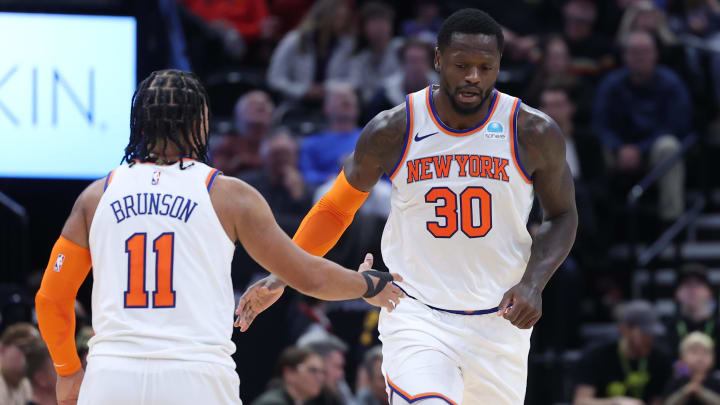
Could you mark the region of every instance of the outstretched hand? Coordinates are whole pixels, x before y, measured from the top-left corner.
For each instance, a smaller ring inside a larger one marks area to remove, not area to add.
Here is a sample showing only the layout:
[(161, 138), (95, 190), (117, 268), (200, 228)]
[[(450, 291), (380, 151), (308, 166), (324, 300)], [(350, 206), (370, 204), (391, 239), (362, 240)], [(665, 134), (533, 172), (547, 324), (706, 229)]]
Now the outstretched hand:
[(520, 329), (527, 329), (535, 325), (542, 315), (542, 299), (540, 290), (531, 286), (521, 282), (513, 287), (504, 294), (499, 305), (498, 316), (502, 316)]
[[(364, 298), (366, 302), (370, 303), (371, 305), (385, 308), (391, 313), (399, 303), (400, 298), (404, 297), (406, 295), (397, 286), (391, 283), (387, 283), (379, 293), (369, 298)], [(365, 272), (372, 271), (373, 259), (373, 255), (367, 252), (364, 262), (359, 267), (359, 272)], [(395, 273), (391, 273), (392, 281), (403, 281), (402, 276)], [(374, 284), (377, 288), (381, 280), (377, 278), (373, 278)]]
[(284, 291), (285, 283), (271, 275), (262, 279), (250, 286), (240, 299), (235, 313), (238, 317), (233, 325), (240, 328), (241, 333), (247, 331), (256, 316), (265, 310), (278, 300)]

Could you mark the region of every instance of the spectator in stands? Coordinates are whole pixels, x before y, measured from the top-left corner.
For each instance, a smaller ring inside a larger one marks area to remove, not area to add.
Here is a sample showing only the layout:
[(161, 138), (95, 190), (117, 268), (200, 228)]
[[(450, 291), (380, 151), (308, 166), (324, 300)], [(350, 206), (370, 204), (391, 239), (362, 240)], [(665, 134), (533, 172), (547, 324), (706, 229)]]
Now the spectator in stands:
[(432, 83), (436, 83), (438, 79), (437, 74), (432, 67), (432, 63), (434, 56), (434, 48), (430, 43), (416, 39), (407, 39), (400, 50), (402, 66), (400, 70), (384, 80), (366, 108), (365, 115), (368, 120), (380, 112), (405, 102), (405, 95), (422, 89)]
[[(621, 175), (635, 174), (655, 166), (680, 149), (679, 138), (684, 137), (691, 129), (691, 101), (687, 90), (681, 79), (668, 68), (657, 65), (657, 49), (653, 39), (647, 32), (637, 31), (629, 35), (624, 46), (624, 57), (626, 66), (607, 75), (597, 89), (593, 118), (594, 130), (607, 150), (615, 157), (613, 168)], [(678, 218), (684, 210), (684, 164), (678, 161), (659, 182), (659, 213), (661, 219), (669, 221)]]
[(47, 347), (41, 339), (35, 339), (24, 347), (24, 351), (26, 359), (26, 375), (29, 380), (32, 387), (32, 399), (26, 405), (57, 405), (56, 388), (57, 375)]
[(312, 206), (312, 197), (298, 168), (298, 143), (286, 129), (277, 129), (271, 135), (263, 140), (260, 150), (260, 159), (263, 165), (262, 169), (246, 173), (239, 177), (257, 189), (267, 201), (274, 214), (279, 225), (286, 233), (291, 234), (295, 232), (303, 218)]
[(242, 161), (244, 157), (243, 148), (245, 144), (236, 133), (227, 133), (225, 134), (212, 136), (209, 141), (209, 156), (211, 166), (221, 171), (226, 175), (231, 176), (238, 176), (243, 169), (247, 170), (246, 165), (246, 161)]
[(352, 86), (346, 83), (335, 83), (328, 86), (326, 99), (324, 105), (324, 111), (328, 124), (327, 130), (307, 137), (302, 143), (300, 155), (300, 167), (304, 178), (311, 186), (316, 186), (339, 174), (343, 160), (354, 148), (361, 130), (358, 126), (359, 110), (357, 94)]
[(720, 404), (720, 379), (711, 373), (714, 368), (714, 343), (706, 334), (699, 332), (692, 332), (683, 338), (680, 348), (681, 363), (680, 372), (668, 385), (666, 391), (664, 405), (715, 405)]
[(364, 388), (359, 389), (357, 395), (357, 405), (389, 405), (388, 396), (386, 392), (386, 385), (382, 370), (382, 350), (381, 346), (375, 346), (367, 351), (362, 364), (368, 377), (368, 386)]
[(574, 394), (574, 405), (615, 404), (631, 405), (656, 404), (671, 374), (671, 361), (654, 343), (655, 336), (662, 333), (663, 328), (654, 309), (647, 301), (632, 301), (623, 307), (619, 317), (620, 341), (600, 345), (587, 351), (580, 361), (576, 372), (577, 384)]
[(39, 331), (32, 325), (28, 323), (17, 323), (8, 327), (0, 337), (0, 404), (5, 405), (24, 405), (31, 400), (32, 393), (30, 381), (26, 377), (26, 359), (23, 350), (25, 346), (35, 341), (40, 339)]
[(231, 1), (223, 0), (180, 0), (191, 11), (206, 21), (215, 29), (223, 35), (238, 35), (244, 43), (250, 43), (258, 39), (263, 32), (263, 24), (269, 16), (268, 8), (266, 0), (235, 0)]
[(440, 7), (437, 0), (420, 0), (414, 3), (415, 7), (415, 18), (407, 20), (402, 23), (401, 34), (405, 37), (418, 37), (427, 38), (434, 40), (436, 37), (443, 20), (440, 14)]
[(677, 306), (677, 314), (665, 321), (667, 332), (663, 340), (672, 354), (676, 357), (680, 343), (689, 333), (697, 331), (707, 334), (714, 342), (720, 342), (720, 328), (717, 324), (716, 319), (713, 289), (708, 279), (706, 267), (699, 263), (688, 263), (681, 268), (675, 295)]
[(652, 0), (638, 0), (624, 11), (616, 37), (616, 44), (621, 48), (627, 41), (628, 36), (635, 31), (643, 31), (651, 34), (658, 47), (658, 61), (681, 75), (685, 75), (685, 81), (694, 88), (700, 80), (693, 78), (687, 68), (684, 47), (669, 27), (665, 13)]
[(575, 114), (577, 110), (577, 106), (568, 89), (562, 83), (557, 85), (552, 82), (540, 93), (540, 109), (554, 119), (563, 132), (566, 146), (566, 159), (573, 177), (577, 182), (589, 185), (601, 183), (605, 175), (604, 167), (605, 165), (600, 144), (597, 138), (588, 129), (577, 124), (575, 120)]
[(537, 106), (541, 103), (540, 96), (542, 91), (550, 85), (559, 86), (566, 88), (577, 107), (574, 119), (585, 125), (589, 124), (593, 90), (586, 79), (577, 74), (572, 70), (571, 59), (567, 43), (561, 35), (551, 35), (543, 40), (542, 56), (533, 79), (529, 86), (524, 98), (529, 105)]
[(616, 42), (620, 45), (624, 44), (632, 31), (644, 31), (650, 33), (663, 47), (677, 45), (677, 39), (675, 35), (670, 29), (667, 22), (667, 18), (663, 11), (657, 7), (653, 1), (647, 0), (640, 0), (634, 2), (631, 6), (627, 8), (623, 14), (617, 34), (616, 38)]
[[(685, 41), (685, 50), (687, 54), (688, 64), (693, 75), (704, 77), (706, 82), (712, 81), (714, 85), (713, 98), (710, 100), (720, 100), (720, 0), (668, 0), (668, 9), (670, 16), (670, 28)], [(709, 77), (703, 65), (705, 57), (709, 59)], [(705, 53), (702, 48), (710, 49), (712, 51)], [(716, 106), (720, 112), (720, 103), (716, 102)]]
[(298, 345), (306, 347), (311, 351), (321, 357), (324, 363), (325, 376), (324, 387), (320, 397), (310, 403), (313, 405), (354, 405), (354, 397), (345, 379), (345, 354), (348, 348), (344, 342), (331, 334), (330, 336), (317, 340), (304, 342), (302, 337), (298, 340)]
[(383, 80), (400, 70), (400, 62), (398, 52), (404, 41), (400, 38), (394, 38), (393, 22), (394, 18), (394, 10), (389, 6), (383, 3), (373, 2), (368, 2), (362, 8), (360, 20), (360, 27), (363, 33), (358, 39), (356, 52), (351, 61), (350, 82), (359, 90), (363, 103), (370, 101)]
[(288, 99), (320, 102), (325, 96), (325, 83), (329, 80), (348, 80), (350, 68), (349, 63), (355, 41), (351, 33), (350, 7), (345, 0), (319, 0), (310, 10), (298, 29), (290, 32), (280, 42), (271, 59), (267, 74), (267, 84)]
[(303, 405), (308, 404), (310, 400), (318, 396), (323, 386), (324, 376), (323, 362), (321, 358), (308, 349), (293, 347), (288, 347), (280, 355), (277, 368), (277, 377), (281, 379), (280, 385), (269, 390), (253, 401), (251, 405)]
[(233, 112), (235, 129), (239, 138), (235, 140), (233, 148), (235, 152), (234, 156), (237, 173), (260, 169), (263, 163), (260, 154), (260, 146), (263, 140), (269, 133), (272, 127), (274, 109), (274, 105), (269, 95), (261, 90), (255, 90), (247, 93), (240, 98), (236, 104)]
[(597, 77), (614, 66), (614, 60), (612, 56), (612, 49), (610, 41), (599, 33), (593, 31), (593, 27), (597, 19), (597, 5), (591, 0), (570, 0), (563, 6), (564, 28), (564, 36), (569, 46), (573, 71), (579, 74), (591, 77)]

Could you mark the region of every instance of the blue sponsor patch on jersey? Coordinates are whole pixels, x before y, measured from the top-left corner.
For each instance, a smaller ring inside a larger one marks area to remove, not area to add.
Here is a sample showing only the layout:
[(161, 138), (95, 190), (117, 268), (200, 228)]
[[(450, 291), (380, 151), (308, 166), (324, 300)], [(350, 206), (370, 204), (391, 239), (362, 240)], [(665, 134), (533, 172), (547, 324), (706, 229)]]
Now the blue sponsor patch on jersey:
[(499, 133), (503, 132), (503, 125), (496, 121), (494, 121), (490, 123), (489, 124), (487, 128), (487, 132), (494, 133)]

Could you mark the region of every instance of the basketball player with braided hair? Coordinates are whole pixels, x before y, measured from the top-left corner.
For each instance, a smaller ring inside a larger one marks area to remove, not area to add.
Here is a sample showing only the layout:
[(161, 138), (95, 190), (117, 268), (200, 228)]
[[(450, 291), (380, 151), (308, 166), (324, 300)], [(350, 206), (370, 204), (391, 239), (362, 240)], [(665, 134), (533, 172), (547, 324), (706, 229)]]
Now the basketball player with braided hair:
[[(231, 340), (234, 303), (230, 266), (236, 242), (240, 242), (256, 261), (287, 284), (308, 295), (329, 301), (363, 297), (391, 311), (404, 294), (391, 282), (402, 278), (370, 269), (370, 256), (357, 272), (308, 254), (291, 241), (277, 225), (266, 202), (255, 189), (206, 165), (208, 126), (208, 96), (195, 75), (177, 69), (155, 72), (142, 82), (132, 98), (130, 139), (122, 164), (80, 194), (54, 248), (36, 298), (38, 323), (58, 373), (57, 396), (59, 404), (240, 404), (239, 381), (231, 355), (236, 350)], [(93, 272), (92, 312), (95, 335), (90, 341), (87, 370), (83, 372), (75, 347), (74, 297), (92, 266)]]

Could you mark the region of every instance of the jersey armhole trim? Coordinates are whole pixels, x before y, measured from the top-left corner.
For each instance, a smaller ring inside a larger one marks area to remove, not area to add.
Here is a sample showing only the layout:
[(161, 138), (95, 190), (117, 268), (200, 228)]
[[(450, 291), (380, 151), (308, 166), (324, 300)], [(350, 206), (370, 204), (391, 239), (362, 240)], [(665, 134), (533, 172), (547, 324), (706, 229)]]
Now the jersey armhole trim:
[(405, 139), (403, 144), (403, 148), (400, 156), (396, 164), (389, 177), (391, 181), (392, 181), (402, 166), (407, 156), (412, 138), (413, 124), (413, 110), (412, 95), (408, 94), (406, 97), (406, 128)]
[(108, 187), (111, 183), (113, 179), (114, 175), (114, 173), (116, 169), (114, 169), (110, 171), (106, 177), (106, 179), (104, 185), (104, 189), (103, 191), (107, 190)]
[(208, 175), (205, 182), (208, 192), (211, 190), (214, 181), (218, 174), (222, 174), (222, 171), (221, 171), (217, 169), (213, 168)]
[(522, 165), (519, 154), (519, 150), (517, 138), (517, 120), (520, 107), (522, 101), (518, 98), (516, 98), (511, 111), (510, 124), (510, 131), (511, 140), (510, 144), (513, 161), (516, 168), (525, 182), (532, 185), (532, 181)]

